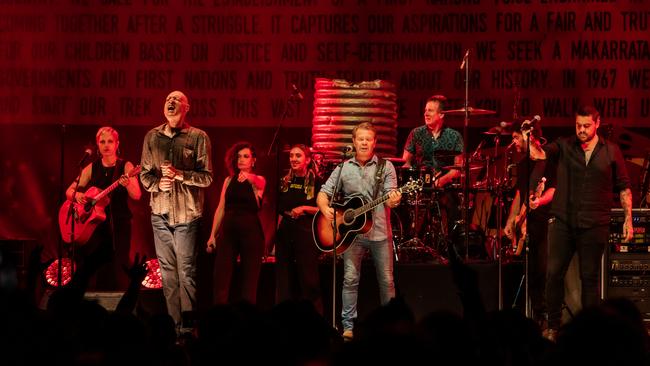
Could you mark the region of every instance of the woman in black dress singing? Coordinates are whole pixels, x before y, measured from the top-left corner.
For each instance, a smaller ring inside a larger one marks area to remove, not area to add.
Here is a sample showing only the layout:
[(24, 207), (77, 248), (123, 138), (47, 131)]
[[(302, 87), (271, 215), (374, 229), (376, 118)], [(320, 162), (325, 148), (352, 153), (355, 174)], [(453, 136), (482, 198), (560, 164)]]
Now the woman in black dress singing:
[[(225, 160), (230, 175), (224, 179), (219, 202), (214, 217), (210, 237), (206, 244), (208, 253), (216, 252), (214, 287), (214, 300), (216, 304), (225, 304), (230, 300), (244, 300), (252, 304), (256, 303), (257, 288), (264, 250), (264, 235), (258, 214), (261, 204), (266, 182), (264, 177), (253, 173), (256, 159), (254, 147), (249, 142), (238, 142), (228, 150)], [(230, 286), (233, 269), (237, 261), (240, 256), (241, 276), (241, 296), (230, 296)], [(222, 229), (221, 239), (217, 240), (217, 233)]]
[(318, 260), (318, 251), (313, 241), (311, 225), (314, 214), (318, 211), (316, 204), (316, 195), (320, 188), (321, 182), (315, 169), (311, 157), (311, 152), (307, 146), (300, 144), (292, 146), (289, 154), (290, 168), (288, 174), (281, 179), (278, 206), (279, 219), (275, 252), (276, 258), (276, 302), (279, 303), (292, 297), (293, 292), (291, 286), (294, 272), (300, 286), (299, 296), (312, 302), (316, 310), (322, 314), (323, 310), (320, 288)]

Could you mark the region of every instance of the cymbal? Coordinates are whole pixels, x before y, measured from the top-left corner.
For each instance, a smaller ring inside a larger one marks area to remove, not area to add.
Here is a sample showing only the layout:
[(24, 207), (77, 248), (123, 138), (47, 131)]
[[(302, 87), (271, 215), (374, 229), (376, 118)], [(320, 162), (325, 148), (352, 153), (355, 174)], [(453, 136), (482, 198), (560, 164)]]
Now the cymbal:
[(491, 128), (487, 131), (482, 133), (482, 134), (489, 135), (495, 135), (508, 136), (512, 135), (506, 130), (505, 129), (498, 126), (497, 127), (493, 127)]
[[(496, 114), (496, 111), (484, 109), (475, 108), (471, 107), (467, 107), (467, 111), (469, 112), (469, 115), (491, 115)], [(455, 115), (465, 115), (465, 109), (463, 106), (463, 108), (452, 110), (448, 110), (444, 111), (444, 114)]]
[[(462, 165), (453, 165), (449, 166), (446, 166), (442, 167), (442, 169), (447, 170), (455, 169), (460, 170), (464, 170), (464, 166)], [(477, 170), (479, 170), (483, 168), (483, 165), (474, 165), (470, 164), (470, 171)]]

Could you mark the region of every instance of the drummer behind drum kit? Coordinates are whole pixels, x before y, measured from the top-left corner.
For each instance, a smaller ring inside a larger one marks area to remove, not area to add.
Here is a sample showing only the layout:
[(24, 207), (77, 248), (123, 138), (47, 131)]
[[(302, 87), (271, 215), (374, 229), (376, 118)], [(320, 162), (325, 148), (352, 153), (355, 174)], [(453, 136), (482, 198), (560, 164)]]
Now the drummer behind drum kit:
[[(389, 159), (395, 164), (398, 178), (398, 184), (401, 185), (410, 180), (418, 179), (423, 182), (423, 191), (404, 195), (400, 206), (391, 212), (391, 221), (393, 228), (393, 237), (400, 260), (404, 262), (422, 262), (437, 261), (443, 263), (447, 263), (448, 244), (456, 245), (459, 253), (466, 252), (457, 246), (461, 243), (462, 225), (450, 225), (455, 228), (453, 233), (448, 233), (447, 215), (441, 202), (442, 196), (450, 191), (464, 199), (461, 187), (462, 178), (457, 181), (442, 188), (437, 188), (435, 182), (442, 172), (429, 167), (411, 167), (401, 166), (404, 162), (397, 159)], [(484, 248), (482, 232), (470, 232), (470, 257), (477, 259), (488, 259)], [(481, 159), (470, 160), (469, 170), (472, 186), (486, 185), (479, 178), (485, 178), (485, 161)], [(452, 162), (461, 153), (454, 151), (437, 150), (433, 153), (437, 161)], [(464, 168), (461, 161), (461, 165), (447, 165), (442, 167), (442, 171), (457, 169), (463, 172)]]

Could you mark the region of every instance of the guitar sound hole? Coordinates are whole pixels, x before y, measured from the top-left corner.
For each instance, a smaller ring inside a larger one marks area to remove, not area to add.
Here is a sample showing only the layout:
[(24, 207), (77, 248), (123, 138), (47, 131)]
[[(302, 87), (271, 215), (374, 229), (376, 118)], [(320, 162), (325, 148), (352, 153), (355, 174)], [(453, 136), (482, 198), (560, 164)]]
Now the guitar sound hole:
[(353, 222), (354, 218), (354, 216), (352, 210), (349, 210), (345, 212), (343, 218), (344, 219), (344, 223), (349, 224)]

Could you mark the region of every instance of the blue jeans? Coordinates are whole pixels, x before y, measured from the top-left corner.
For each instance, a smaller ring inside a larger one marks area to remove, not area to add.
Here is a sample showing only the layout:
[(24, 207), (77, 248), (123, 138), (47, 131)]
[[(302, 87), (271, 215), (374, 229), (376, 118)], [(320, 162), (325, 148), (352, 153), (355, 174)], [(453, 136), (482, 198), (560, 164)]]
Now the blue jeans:
[(197, 248), (196, 242), (200, 221), (200, 217), (188, 223), (170, 225), (166, 215), (158, 215), (152, 214), (151, 219), (154, 237), (156, 253), (160, 266), (162, 278), (163, 290), (168, 312), (174, 321), (177, 329), (182, 327), (182, 313), (193, 311), (196, 305), (196, 270)]
[(373, 260), (380, 292), (380, 301), (382, 305), (388, 303), (391, 299), (395, 297), (395, 290), (393, 278), (393, 250), (392, 245), (389, 240), (376, 241), (372, 241), (358, 236), (354, 242), (343, 255), (344, 267), (342, 298), (342, 324), (344, 330), (352, 330), (357, 316), (357, 311), (358, 289), (361, 273), (361, 264), (365, 253), (369, 249)]

